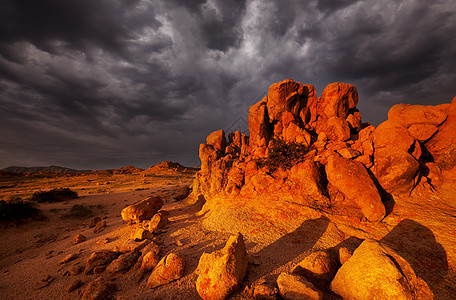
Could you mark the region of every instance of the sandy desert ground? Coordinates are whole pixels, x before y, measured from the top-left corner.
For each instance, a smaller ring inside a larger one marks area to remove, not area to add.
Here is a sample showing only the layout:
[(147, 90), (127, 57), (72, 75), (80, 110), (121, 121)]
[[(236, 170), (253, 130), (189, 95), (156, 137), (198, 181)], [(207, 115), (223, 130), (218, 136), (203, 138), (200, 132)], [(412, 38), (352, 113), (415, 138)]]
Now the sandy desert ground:
[[(2, 299), (79, 299), (88, 283), (99, 275), (83, 275), (69, 276), (66, 270), (75, 265), (84, 266), (89, 255), (97, 250), (121, 247), (127, 243), (131, 234), (139, 225), (125, 225), (120, 215), (121, 210), (126, 206), (153, 195), (160, 195), (166, 203), (162, 209), (169, 211), (169, 223), (154, 239), (160, 247), (162, 257), (171, 252), (176, 252), (185, 257), (186, 265), (184, 277), (167, 285), (152, 289), (146, 288), (147, 275), (138, 281), (138, 273), (134, 269), (121, 273), (100, 275), (116, 284), (114, 299), (199, 299), (195, 286), (197, 276), (194, 271), (203, 252), (212, 252), (223, 247), (231, 233), (207, 230), (203, 225), (204, 214), (199, 213), (203, 203), (190, 204), (186, 200), (176, 201), (173, 197), (181, 186), (192, 184), (194, 172), (143, 176), (141, 173), (109, 175), (103, 173), (78, 176), (63, 176), (44, 178), (21, 178), (3, 179), (1, 197), (7, 199), (18, 197), (25, 199), (37, 190), (48, 190), (59, 187), (68, 187), (78, 192), (80, 198), (58, 203), (40, 203), (39, 207), (45, 216), (46, 220), (32, 220), (19, 224), (8, 223), (2, 225), (0, 232), (0, 294)], [(432, 201), (436, 194), (419, 194), (419, 190), (409, 199), (405, 210), (398, 204), (384, 222), (385, 231), (395, 228), (383, 237), (384, 241), (402, 248), (417, 273), (429, 283), (438, 299), (451, 299), (456, 290), (455, 263), (455, 239), (454, 230), (455, 208), (449, 205), (455, 195), (454, 184), (442, 187), (439, 195), (440, 201)], [(252, 299), (249, 289), (254, 283), (263, 282), (272, 286), (280, 272), (288, 271), (314, 249), (323, 249), (342, 244), (352, 250), (362, 242), (351, 229), (344, 227), (343, 223), (322, 214), (305, 222), (297, 229), (272, 242), (259, 238), (245, 239), (250, 261), (247, 275), (241, 288), (232, 295), (230, 299)], [(91, 209), (94, 214), (85, 218), (70, 218), (65, 216), (74, 204), (81, 204)], [(96, 215), (106, 221), (107, 226), (102, 232), (95, 234), (88, 224)], [(76, 280), (81, 280), (82, 286), (71, 292), (67, 292), (66, 287)], [(88, 240), (74, 246), (73, 237), (81, 232)], [(58, 263), (69, 254), (77, 254), (78, 258), (65, 264)], [(40, 283), (47, 278), (53, 278), (48, 285), (40, 288)], [(327, 299), (341, 299), (334, 294), (327, 295)]]

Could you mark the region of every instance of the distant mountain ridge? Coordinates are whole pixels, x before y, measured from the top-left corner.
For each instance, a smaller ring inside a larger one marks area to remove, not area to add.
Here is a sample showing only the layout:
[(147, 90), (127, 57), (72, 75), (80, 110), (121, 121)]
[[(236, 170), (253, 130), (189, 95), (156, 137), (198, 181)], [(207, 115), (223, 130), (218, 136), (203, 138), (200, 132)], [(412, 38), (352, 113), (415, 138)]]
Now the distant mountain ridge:
[(58, 166), (50, 166), (42, 167), (44, 166), (32, 167), (11, 166), (0, 170), (4, 172), (17, 173), (44, 173), (61, 174), (65, 174), (83, 172), (87, 172), (91, 170), (79, 170)]

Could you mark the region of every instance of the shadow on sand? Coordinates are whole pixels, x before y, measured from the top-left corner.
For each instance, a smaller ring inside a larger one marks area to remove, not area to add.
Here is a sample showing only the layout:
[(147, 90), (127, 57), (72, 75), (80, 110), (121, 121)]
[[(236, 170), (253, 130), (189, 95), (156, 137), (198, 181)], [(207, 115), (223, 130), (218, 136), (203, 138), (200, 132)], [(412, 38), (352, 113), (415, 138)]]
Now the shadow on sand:
[[(317, 219), (312, 219), (304, 221), (296, 230), (283, 236), (274, 242), (252, 255), (262, 267), (258, 268), (254, 266), (249, 269), (249, 280), (254, 281), (270, 273), (280, 267), (288, 263), (307, 251), (311, 249), (320, 238), (326, 230), (329, 223), (329, 219), (323, 216)], [(265, 278), (270, 280), (271, 278)]]
[(440, 243), (438, 243), (432, 231), (428, 228), (413, 220), (407, 219), (402, 221), (389, 233), (380, 241), (394, 250), (402, 257), (409, 262), (416, 274), (424, 280), (429, 286), (437, 299), (439, 299), (440, 289), (438, 285), (444, 278), (448, 271), (448, 264), (446, 252)]

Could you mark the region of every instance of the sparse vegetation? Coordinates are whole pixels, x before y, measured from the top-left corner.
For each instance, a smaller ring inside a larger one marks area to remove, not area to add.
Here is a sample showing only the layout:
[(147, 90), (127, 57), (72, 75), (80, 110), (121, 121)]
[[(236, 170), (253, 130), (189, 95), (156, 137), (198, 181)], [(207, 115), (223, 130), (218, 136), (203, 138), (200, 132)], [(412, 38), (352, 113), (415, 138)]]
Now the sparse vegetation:
[(45, 202), (60, 202), (69, 200), (74, 199), (79, 197), (77, 193), (68, 188), (58, 188), (60, 189), (55, 189), (48, 191), (42, 191), (36, 192), (32, 195), (30, 200), (34, 202), (42, 203)]
[(19, 222), (25, 219), (34, 218), (38, 218), (40, 219), (44, 217), (39, 209), (35, 205), (35, 204), (29, 201), (20, 200), (19, 199), (8, 201), (0, 200), (0, 222), (8, 221), (12, 221)]
[(91, 209), (88, 207), (84, 205), (78, 204), (76, 204), (72, 206), (68, 213), (67, 213), (62, 217), (67, 218), (87, 218), (91, 216), (92, 216), (93, 213)]
[(280, 139), (276, 139), (272, 141), (272, 147), (270, 147), (268, 152), (268, 156), (260, 161), (259, 162), (260, 166), (265, 166), (269, 167), (272, 172), (281, 167), (285, 169), (290, 169), (294, 165), (305, 160), (305, 156), (311, 148), (299, 143), (288, 143)]

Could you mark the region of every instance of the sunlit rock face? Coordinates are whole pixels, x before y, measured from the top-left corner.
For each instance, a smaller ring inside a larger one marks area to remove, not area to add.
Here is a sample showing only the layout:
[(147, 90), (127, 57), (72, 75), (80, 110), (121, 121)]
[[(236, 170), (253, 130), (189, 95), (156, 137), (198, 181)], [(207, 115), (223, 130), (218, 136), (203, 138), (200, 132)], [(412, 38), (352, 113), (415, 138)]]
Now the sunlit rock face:
[[(216, 131), (208, 136), (207, 143), (200, 146), (201, 171), (197, 174), (193, 187), (193, 196), (205, 196), (207, 210), (219, 211), (214, 205), (232, 205), (241, 203), (267, 218), (276, 217), (268, 210), (275, 209), (286, 211), (283, 205), (295, 205), (353, 217), (373, 222), (381, 221), (386, 212), (383, 202), (391, 195), (408, 194), (422, 181), (435, 185), (445, 179), (439, 170), (452, 170), (456, 164), (456, 128), (456, 103), (437, 106), (408, 105), (402, 104), (393, 106), (388, 114), (389, 119), (377, 127), (362, 122), (360, 113), (356, 107), (360, 98), (354, 85), (338, 82), (329, 84), (318, 99), (315, 87), (288, 79), (271, 85), (265, 98), (249, 108), (249, 126), (250, 136), (236, 132), (227, 135), (222, 130)], [(428, 167), (431, 162), (432, 168), (431, 177)]]

